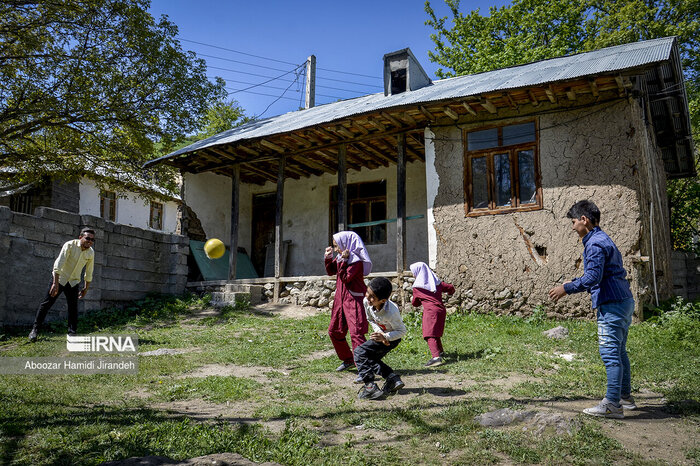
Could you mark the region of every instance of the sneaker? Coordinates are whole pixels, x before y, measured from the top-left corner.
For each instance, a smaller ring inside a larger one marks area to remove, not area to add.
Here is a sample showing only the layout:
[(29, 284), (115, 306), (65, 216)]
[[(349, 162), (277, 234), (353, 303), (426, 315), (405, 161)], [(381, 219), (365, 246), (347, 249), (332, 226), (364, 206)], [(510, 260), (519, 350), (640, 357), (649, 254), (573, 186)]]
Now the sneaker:
[(375, 382), (367, 384), (360, 390), (358, 397), (360, 399), (378, 400), (384, 397), (385, 393), (379, 388)]
[(356, 365), (353, 363), (342, 362), (335, 370), (339, 372), (344, 371)]
[(425, 367), (436, 367), (441, 365), (445, 363), (441, 357), (435, 357), (431, 359), (425, 364)]
[(609, 418), (619, 419), (623, 419), (624, 415), (622, 406), (617, 407), (611, 402), (604, 398), (597, 406), (590, 408), (583, 409), (583, 413), (594, 416)]
[(358, 375), (354, 380), (353, 383), (356, 384), (360, 384), (364, 383), (364, 381), (362, 377)]
[(621, 405), (623, 409), (632, 410), (636, 409), (638, 407), (637, 406), (634, 399), (632, 395), (627, 396), (629, 397), (622, 397), (620, 400), (620, 405)]
[(37, 339), (38, 333), (38, 329), (33, 327), (28, 337), (29, 341), (31, 342), (35, 342)]
[(387, 394), (399, 392), (398, 391), (405, 386), (405, 384), (398, 375), (393, 374), (388, 376), (382, 388), (382, 391)]

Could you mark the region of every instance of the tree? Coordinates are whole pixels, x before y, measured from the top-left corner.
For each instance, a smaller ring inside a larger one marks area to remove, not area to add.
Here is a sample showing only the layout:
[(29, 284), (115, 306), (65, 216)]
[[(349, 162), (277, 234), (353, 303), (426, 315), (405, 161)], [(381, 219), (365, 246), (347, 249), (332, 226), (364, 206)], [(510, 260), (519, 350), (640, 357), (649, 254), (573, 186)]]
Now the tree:
[(0, 166), (20, 181), (32, 181), (48, 174), (70, 181), (77, 179), (86, 167), (108, 167), (129, 179), (140, 174), (142, 164), (154, 155), (154, 140), (170, 146), (196, 129), (210, 105), (225, 96), (223, 80), (211, 83), (207, 78), (205, 63), (191, 52), (184, 52), (176, 39), (177, 27), (164, 16), (157, 22), (147, 11), (149, 0), (0, 0)]
[(251, 120), (249, 117), (245, 116), (244, 111), (239, 105), (237, 101), (232, 99), (228, 101), (223, 100), (216, 102), (208, 108), (203, 121), (202, 127), (196, 138), (197, 140), (206, 138), (228, 130), (241, 125)]
[[(489, 16), (482, 16), (477, 9), (466, 14), (460, 13), (460, 0), (444, 0), (451, 12), (451, 28), (447, 22), (448, 18), (437, 16), (429, 0), (424, 4), (428, 17), (426, 24), (436, 29), (431, 38), (435, 44), (435, 52), (429, 52), (430, 60), (442, 66), (435, 72), (439, 78), (482, 72), (615, 45), (669, 36), (677, 36), (689, 102), (691, 122), (697, 148), (700, 142), (700, 0), (514, 0), (510, 6), (489, 9)], [(697, 235), (700, 192), (697, 178), (686, 180), (669, 180), (668, 185), (669, 201), (672, 208), (672, 240), (675, 248), (693, 248), (693, 234)]]

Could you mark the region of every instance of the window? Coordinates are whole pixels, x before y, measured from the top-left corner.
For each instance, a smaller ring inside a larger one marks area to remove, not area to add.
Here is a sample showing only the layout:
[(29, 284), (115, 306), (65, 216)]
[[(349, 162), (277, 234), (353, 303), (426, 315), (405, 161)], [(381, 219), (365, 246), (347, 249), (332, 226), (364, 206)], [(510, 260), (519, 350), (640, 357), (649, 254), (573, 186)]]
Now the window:
[(18, 193), (20, 194), (10, 195), (10, 210), (14, 212), (29, 214), (33, 214), (33, 206), (32, 195), (28, 193)]
[[(354, 224), (386, 220), (387, 211), (386, 190), (386, 182), (384, 180), (375, 182), (349, 184), (347, 188), (347, 204), (348, 224)], [(360, 236), (365, 244), (387, 244), (387, 223), (381, 223), (376, 225), (369, 225), (349, 228)], [(337, 198), (338, 186), (332, 186), (330, 196), (330, 223), (329, 230), (331, 234), (337, 231), (338, 220), (337, 213)]]
[(116, 217), (116, 195), (114, 192), (106, 191), (100, 191), (100, 216), (106, 220), (115, 221)]
[(465, 171), (465, 211), (467, 215), (472, 216), (520, 211), (536, 210), (542, 208), (542, 200), (539, 170), (537, 129), (534, 121), (466, 132)]
[(149, 227), (153, 229), (159, 230), (163, 230), (163, 205), (164, 204), (152, 201), (150, 205), (150, 212)]

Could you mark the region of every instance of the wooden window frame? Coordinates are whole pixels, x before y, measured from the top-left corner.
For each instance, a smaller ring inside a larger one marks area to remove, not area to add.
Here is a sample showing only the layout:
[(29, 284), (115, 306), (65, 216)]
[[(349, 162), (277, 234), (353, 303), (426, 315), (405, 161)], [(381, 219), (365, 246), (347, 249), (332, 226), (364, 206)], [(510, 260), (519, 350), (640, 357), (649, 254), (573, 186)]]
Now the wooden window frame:
[[(116, 207), (117, 197), (115, 192), (111, 191), (100, 191), (100, 217), (108, 221), (116, 222)], [(105, 211), (105, 201), (111, 201), (109, 204), (109, 208), (108, 217), (104, 217)]]
[[(150, 201), (149, 228), (162, 231), (163, 229), (163, 225), (164, 207), (163, 203), (158, 202), (154, 201)], [(159, 209), (160, 214), (157, 218), (157, 225), (154, 226), (154, 211)]]
[[(470, 217), (542, 210), (543, 206), (539, 152), (539, 127), (537, 119), (513, 122), (506, 124), (485, 126), (463, 131), (464, 149), (464, 184), (465, 202), (464, 206), (465, 216)], [(535, 203), (522, 204), (519, 198), (520, 186), (520, 180), (517, 156), (518, 151), (533, 150), (533, 157), (535, 184)], [(495, 155), (509, 153), (511, 185), (511, 205), (500, 207), (496, 206)], [(488, 207), (476, 209), (473, 206), (472, 158), (486, 157)], [(503, 127), (524, 124), (533, 122), (535, 126), (535, 141), (503, 146)], [(490, 148), (468, 151), (468, 133), (495, 128), (498, 130), (498, 146)]]
[[(385, 207), (384, 221), (388, 218), (388, 201), (386, 191), (383, 196), (363, 197), (359, 199), (347, 199), (347, 210), (348, 220), (346, 224), (353, 223), (349, 220), (352, 213), (352, 206), (360, 203), (365, 204), (368, 214), (368, 218), (371, 218), (371, 207), (373, 202), (383, 202)], [(332, 234), (337, 231), (337, 221), (334, 225), (334, 219), (337, 220), (335, 213), (337, 213), (337, 201), (333, 201), (333, 190), (337, 189), (337, 185), (330, 187), (329, 192), (329, 244), (332, 244)], [(388, 238), (388, 229), (386, 223), (374, 227), (383, 227), (385, 231), (384, 238), (384, 242), (373, 242), (368, 238), (362, 238), (365, 245), (380, 245), (387, 244)], [(386, 183), (386, 180), (378, 180), (376, 181), (361, 182), (348, 184), (348, 187), (356, 185)], [(362, 228), (374, 228), (372, 227), (359, 227)]]

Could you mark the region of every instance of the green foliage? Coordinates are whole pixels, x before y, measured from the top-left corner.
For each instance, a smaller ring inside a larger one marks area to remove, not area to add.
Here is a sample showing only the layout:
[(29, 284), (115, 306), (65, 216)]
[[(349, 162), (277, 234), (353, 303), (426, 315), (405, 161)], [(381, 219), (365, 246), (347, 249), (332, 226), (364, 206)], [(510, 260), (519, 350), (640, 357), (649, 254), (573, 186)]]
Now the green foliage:
[(201, 378), (190, 378), (182, 379), (160, 386), (160, 391), (159, 396), (167, 401), (194, 399), (198, 398), (220, 403), (251, 398), (256, 389), (260, 387), (259, 383), (244, 378), (215, 376), (210, 376)]
[[(677, 35), (684, 72), (692, 129), (698, 148), (700, 131), (700, 5), (698, 0), (582, 0), (573, 2), (569, 0), (515, 0), (508, 6), (490, 8), (487, 16), (481, 16), (479, 9), (463, 14), (460, 10), (460, 0), (444, 0), (451, 12), (451, 18), (437, 16), (429, 0), (424, 4), (428, 17), (426, 24), (435, 28), (431, 38), (435, 44), (435, 50), (429, 53), (430, 59), (441, 66), (436, 73), (439, 78), (477, 73), (620, 44)], [(699, 252), (698, 237), (700, 226), (700, 181), (696, 178), (668, 181), (668, 192), (671, 209), (671, 226), (672, 242), (675, 249)]]
[(665, 329), (670, 337), (681, 345), (690, 349), (697, 348), (700, 341), (700, 301), (690, 302), (686, 302), (682, 297), (677, 297), (652, 310), (653, 316), (646, 321), (646, 325), (659, 325)]
[[(224, 96), (223, 80), (212, 83), (207, 79), (205, 62), (190, 52), (183, 51), (177, 39), (177, 27), (164, 17), (156, 21), (147, 11), (150, 2), (146, 0), (70, 0), (51, 2), (27, 1), (0, 1), (0, 166), (12, 170), (15, 182), (37, 181), (46, 175), (72, 180), (98, 167), (110, 167), (126, 187), (133, 187), (140, 175), (142, 165), (153, 153), (153, 140), (171, 144), (196, 129), (209, 106)], [(166, 172), (154, 179), (155, 183), (171, 179)]]

